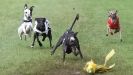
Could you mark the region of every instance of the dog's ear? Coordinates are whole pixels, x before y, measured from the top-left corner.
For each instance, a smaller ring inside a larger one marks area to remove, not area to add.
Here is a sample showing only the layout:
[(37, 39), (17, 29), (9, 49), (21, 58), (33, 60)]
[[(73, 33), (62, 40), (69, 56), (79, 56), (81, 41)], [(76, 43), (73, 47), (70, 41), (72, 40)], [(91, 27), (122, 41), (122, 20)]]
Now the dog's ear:
[(31, 12), (30, 13), (32, 17), (32, 13), (34, 6), (31, 6), (30, 9)]
[(109, 18), (111, 14), (110, 11), (112, 10), (108, 10), (108, 16)]
[(28, 5), (26, 3), (24, 6), (24, 9), (27, 9), (28, 7)]
[(30, 9), (30, 11), (33, 11), (34, 6), (31, 6)]
[(116, 15), (118, 12), (118, 10), (115, 10)]
[(74, 35), (77, 36), (78, 32), (75, 32)]

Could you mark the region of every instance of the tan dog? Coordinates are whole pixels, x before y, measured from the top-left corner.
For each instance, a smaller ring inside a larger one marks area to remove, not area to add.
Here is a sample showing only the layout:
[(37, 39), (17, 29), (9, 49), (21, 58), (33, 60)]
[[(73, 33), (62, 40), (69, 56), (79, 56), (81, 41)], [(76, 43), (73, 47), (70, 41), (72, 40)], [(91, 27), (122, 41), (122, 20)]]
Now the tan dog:
[(117, 10), (112, 10), (108, 12), (108, 17), (109, 15), (107, 22), (107, 32), (106, 36), (108, 36), (110, 32), (111, 36), (112, 35), (118, 32), (119, 32), (120, 36), (120, 41), (122, 41), (121, 30), (119, 20), (119, 18), (117, 14)]

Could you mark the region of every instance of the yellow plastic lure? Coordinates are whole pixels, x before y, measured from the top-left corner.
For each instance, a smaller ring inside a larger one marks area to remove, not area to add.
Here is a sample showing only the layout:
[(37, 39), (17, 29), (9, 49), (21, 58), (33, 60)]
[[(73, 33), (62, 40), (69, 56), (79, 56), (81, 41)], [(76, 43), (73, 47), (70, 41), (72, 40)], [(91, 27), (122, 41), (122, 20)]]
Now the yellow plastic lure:
[(114, 54), (115, 54), (115, 50), (113, 48), (107, 55), (105, 58), (105, 61), (103, 65), (100, 65), (96, 64), (91, 58), (91, 61), (87, 62), (84, 68), (83, 69), (88, 73), (95, 73), (100, 72), (101, 73), (106, 72), (113, 68), (115, 65), (115, 64), (112, 65), (107, 67), (106, 65), (107, 61), (109, 61)]

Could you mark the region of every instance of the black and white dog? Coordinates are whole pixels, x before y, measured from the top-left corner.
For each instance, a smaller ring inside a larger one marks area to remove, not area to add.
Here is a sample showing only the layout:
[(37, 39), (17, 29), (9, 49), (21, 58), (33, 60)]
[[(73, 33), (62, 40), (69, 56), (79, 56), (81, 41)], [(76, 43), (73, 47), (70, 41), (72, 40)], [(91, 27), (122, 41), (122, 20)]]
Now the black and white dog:
[(26, 3), (24, 6), (24, 14), (23, 21), (19, 28), (18, 29), (18, 34), (21, 40), (22, 40), (22, 35), (25, 35), (25, 41), (26, 39), (26, 35), (27, 35), (31, 36), (31, 33), (33, 29), (32, 24), (32, 15), (33, 7), (35, 6), (31, 6), (29, 9)]
[(51, 55), (53, 55), (56, 49), (62, 44), (63, 46), (63, 61), (65, 61), (65, 56), (66, 52), (68, 54), (70, 54), (72, 51), (76, 57), (79, 53), (82, 60), (83, 57), (80, 49), (79, 41), (77, 37), (77, 33), (79, 32), (73, 32), (72, 29), (77, 19), (78, 20), (79, 19), (79, 15), (78, 13), (71, 27), (69, 27), (71, 28), (67, 30), (59, 39), (56, 45), (53, 49), (51, 53)]
[(34, 47), (35, 40), (37, 39), (38, 42), (40, 47), (42, 46), (42, 44), (39, 39), (39, 36), (43, 36), (42, 42), (43, 41), (44, 41), (46, 37), (48, 37), (50, 42), (50, 47), (52, 47), (52, 42), (51, 44), (52, 38), (51, 29), (49, 25), (49, 21), (45, 18), (35, 18), (35, 26), (33, 30), (34, 30), (34, 34), (33, 41), (31, 47)]

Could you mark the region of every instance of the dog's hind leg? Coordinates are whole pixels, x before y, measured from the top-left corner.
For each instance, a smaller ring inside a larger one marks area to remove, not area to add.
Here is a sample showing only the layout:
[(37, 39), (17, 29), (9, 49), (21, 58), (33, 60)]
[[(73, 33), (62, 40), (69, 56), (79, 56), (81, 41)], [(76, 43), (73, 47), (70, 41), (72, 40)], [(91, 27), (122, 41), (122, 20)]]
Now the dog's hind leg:
[(26, 42), (26, 35), (24, 35), (25, 39)]
[(51, 31), (49, 31), (48, 38), (49, 38), (50, 46), (51, 48), (52, 46), (52, 36)]
[(56, 44), (57, 45), (53, 47), (55, 48), (52, 49), (51, 55), (53, 55), (54, 54), (56, 49), (62, 44), (63, 40), (63, 36), (62, 35)]
[(33, 39), (33, 41), (31, 46), (33, 49), (35, 41), (37, 37), (37, 33), (35, 31)]
[(28, 36), (31, 37), (32, 36), (32, 32), (29, 32)]
[(121, 28), (119, 33), (120, 37), (120, 41), (122, 42), (123, 41), (122, 38), (122, 33)]

